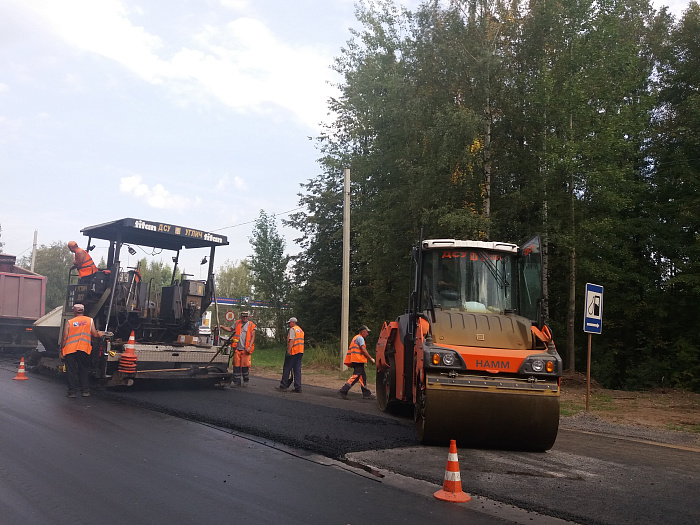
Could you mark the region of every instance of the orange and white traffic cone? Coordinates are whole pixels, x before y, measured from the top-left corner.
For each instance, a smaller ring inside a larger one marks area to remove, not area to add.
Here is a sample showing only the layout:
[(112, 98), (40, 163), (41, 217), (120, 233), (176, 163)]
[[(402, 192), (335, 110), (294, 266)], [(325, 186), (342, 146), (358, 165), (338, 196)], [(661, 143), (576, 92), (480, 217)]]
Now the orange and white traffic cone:
[(21, 360), (18, 371), (17, 375), (12, 379), (16, 380), (28, 380), (28, 378), (25, 374), (25, 370), (24, 357), (22, 357)]
[(457, 502), (466, 502), (471, 500), (470, 496), (462, 491), (456, 444), (456, 440), (451, 440), (446, 468), (444, 477), (443, 488), (434, 493), (434, 497), (442, 501)]
[(135, 353), (135, 336), (133, 330), (125, 347), (125, 350), (120, 357), (119, 362), (118, 371), (125, 373), (135, 373), (136, 369), (137, 357)]

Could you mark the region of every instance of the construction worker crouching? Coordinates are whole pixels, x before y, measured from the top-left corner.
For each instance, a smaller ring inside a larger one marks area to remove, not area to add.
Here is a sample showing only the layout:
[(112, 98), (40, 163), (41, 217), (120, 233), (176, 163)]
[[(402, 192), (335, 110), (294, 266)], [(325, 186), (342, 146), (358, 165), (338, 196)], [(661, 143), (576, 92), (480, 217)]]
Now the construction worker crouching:
[(348, 352), (344, 361), (345, 366), (353, 366), (353, 374), (339, 391), (340, 397), (347, 399), (348, 392), (355, 383), (359, 381), (364, 399), (372, 399), (372, 392), (366, 387), (367, 379), (364, 366), (368, 359), (374, 364), (376, 360), (371, 357), (366, 348), (366, 344), (365, 340), (370, 330), (364, 325), (362, 325), (357, 335), (352, 340), (349, 346)]
[(234, 350), (231, 359), (233, 366), (233, 370), (232, 387), (240, 387), (242, 383), (247, 386), (250, 378), (249, 374), (251, 363), (251, 355), (254, 350), (255, 334), (256, 325), (248, 319), (250, 313), (245, 311), (240, 313), (240, 318), (235, 323), (233, 327), (227, 327), (222, 325), (218, 325), (218, 329), (233, 333), (232, 340), (232, 347)]
[(92, 337), (103, 337), (105, 333), (95, 329), (93, 319), (84, 315), (84, 306), (76, 303), (73, 307), (74, 318), (67, 320), (64, 327), (61, 352), (61, 356), (65, 361), (68, 384), (67, 398), (75, 398), (77, 388), (81, 388), (82, 396), (86, 397), (90, 395), (89, 386), (89, 375), (91, 364), (90, 355), (92, 351)]

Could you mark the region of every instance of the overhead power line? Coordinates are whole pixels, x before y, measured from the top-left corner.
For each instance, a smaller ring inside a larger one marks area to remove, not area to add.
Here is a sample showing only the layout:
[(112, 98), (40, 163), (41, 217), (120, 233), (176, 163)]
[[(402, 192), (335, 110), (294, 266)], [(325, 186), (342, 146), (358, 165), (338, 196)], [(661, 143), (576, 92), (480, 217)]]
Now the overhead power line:
[[(257, 219), (252, 220), (224, 227), (212, 230), (210, 231), (214, 232), (246, 225), (254, 223)], [(285, 211), (280, 213), (272, 214), (272, 217), (276, 217), (288, 214), (303, 209), (303, 207), (298, 207), (293, 209)]]

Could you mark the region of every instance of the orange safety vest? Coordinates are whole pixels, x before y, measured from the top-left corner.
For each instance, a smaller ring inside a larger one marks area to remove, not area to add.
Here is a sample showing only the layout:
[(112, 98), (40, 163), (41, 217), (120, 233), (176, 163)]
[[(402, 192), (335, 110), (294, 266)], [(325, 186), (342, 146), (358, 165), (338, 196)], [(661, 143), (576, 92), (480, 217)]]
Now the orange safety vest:
[(88, 253), (84, 250), (78, 247), (75, 253), (75, 258), (74, 263), (78, 269), (79, 277), (84, 277), (89, 276), (97, 272), (98, 270), (92, 259)]
[(291, 348), (289, 352), (291, 356), (293, 355), (304, 352), (304, 332), (300, 327), (295, 325), (291, 328), (295, 333)]
[[(234, 332), (234, 339), (236, 342), (236, 346), (233, 350), (237, 349), (237, 343), (240, 338), (242, 327), (242, 322), (240, 319), (236, 322)], [(248, 321), (248, 326), (246, 332), (246, 336), (245, 340), (247, 345), (249, 345), (253, 331), (257, 327), (252, 321)], [(252, 353), (254, 349), (254, 342), (247, 351)]]
[(78, 316), (67, 321), (68, 332), (64, 337), (64, 343), (62, 352), (64, 356), (80, 350), (90, 355), (92, 349), (91, 338), (91, 329), (93, 320), (89, 317), (85, 316)]
[(358, 333), (352, 340), (347, 354), (344, 360), (344, 364), (347, 366), (353, 363), (366, 363), (367, 359), (357, 342), (357, 338), (362, 336)]

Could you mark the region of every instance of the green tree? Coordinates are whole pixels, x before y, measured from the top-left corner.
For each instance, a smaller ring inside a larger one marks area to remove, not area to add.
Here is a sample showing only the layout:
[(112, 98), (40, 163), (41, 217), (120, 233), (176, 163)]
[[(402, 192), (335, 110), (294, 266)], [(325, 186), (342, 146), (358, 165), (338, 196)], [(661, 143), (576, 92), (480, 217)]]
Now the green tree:
[[(330, 341), (339, 339), (341, 318), (343, 227), (343, 190), (342, 165), (331, 155), (326, 155), (321, 163), (328, 162), (323, 175), (303, 185), (307, 193), (300, 196), (300, 204), (305, 207), (306, 211), (293, 214), (284, 223), (299, 230), (302, 235), (294, 241), (303, 249), (301, 255), (292, 258), (293, 268), (291, 273), (293, 285), (291, 301), (305, 331), (306, 340)], [(313, 324), (306, 325), (302, 322), (304, 318), (313, 320)], [(351, 304), (355, 304), (356, 296), (351, 289)]]
[[(0, 241), (0, 253), (4, 252), (3, 251), (4, 246), (4, 242)], [(0, 224), (0, 238), (2, 233), (2, 228)]]
[[(148, 295), (150, 301), (159, 303), (162, 290), (163, 287), (171, 285), (172, 279), (172, 267), (168, 264), (161, 260), (157, 260), (153, 259), (149, 261), (144, 257), (138, 261), (136, 266), (141, 274), (142, 281), (148, 288)], [(180, 278), (180, 272), (178, 268), (175, 278)]]
[(290, 257), (284, 253), (285, 247), (284, 240), (277, 231), (274, 217), (261, 210), (258, 218), (255, 223), (250, 240), (253, 250), (253, 254), (250, 258), (250, 281), (256, 299), (268, 302), (268, 309), (261, 309), (258, 316), (260, 324), (269, 323), (275, 330), (276, 338), (281, 342), (286, 341), (286, 322), (284, 308), (290, 292), (290, 280), (287, 274)]
[[(673, 295), (697, 306), (697, 216), (695, 163), (697, 147), (697, 25), (694, 2), (675, 32), (666, 14), (655, 15), (647, 0), (565, 0), (561, 2), (477, 0), (426, 3), (413, 12), (397, 8), (390, 0), (360, 3), (356, 11), (362, 29), (355, 31), (333, 67), (342, 75), (339, 97), (328, 102), (335, 119), (318, 140), (323, 173), (303, 186), (300, 202), (307, 210), (287, 221), (301, 231), (302, 253), (294, 260), (299, 304), (319, 313), (324, 334), (332, 335), (339, 322), (342, 226), (342, 170), (351, 167), (351, 314), (355, 320), (390, 319), (405, 308), (409, 278), (409, 251), (420, 236), (488, 239), (521, 242), (534, 233), (542, 234), (548, 266), (549, 318), (569, 369), (582, 362), (581, 312), (576, 308), (585, 282), (599, 282), (606, 287), (606, 335), (603, 350), (594, 357), (594, 371), (607, 386), (641, 386), (668, 376), (668, 366), (655, 368), (665, 348), (692, 363), (697, 329), (673, 349), (674, 338), (663, 332), (663, 317), (654, 313), (661, 305), (672, 313)], [(664, 87), (661, 106), (655, 107), (657, 83)], [(697, 312), (690, 307), (686, 327)], [(656, 115), (657, 128), (651, 129), (651, 115)], [(679, 160), (687, 168), (675, 169)]]
[[(673, 383), (700, 391), (700, 331), (695, 328), (700, 314), (700, 40), (700, 5), (696, 2), (690, 2), (680, 21), (669, 31), (662, 31), (669, 24), (664, 20), (658, 33), (663, 36), (660, 68), (660, 103), (655, 116), (655, 139), (653, 147), (654, 168), (650, 180), (655, 202), (653, 217), (658, 229), (653, 239), (654, 257), (657, 268), (656, 286), (659, 293), (656, 312), (663, 324), (664, 345), (648, 357), (663, 365), (656, 369)], [(639, 376), (649, 375), (635, 362), (634, 373)], [(667, 14), (661, 13), (659, 17), (663, 19)]]
[(251, 279), (249, 262), (245, 260), (240, 261), (232, 261), (228, 260), (220, 266), (216, 278), (216, 287), (217, 295), (224, 297), (235, 298), (243, 297), (251, 295)]
[[(65, 303), (70, 269), (73, 263), (74, 258), (72, 253), (67, 248), (67, 243), (60, 241), (56, 241), (47, 246), (42, 244), (37, 248), (34, 271), (38, 274), (46, 277), (46, 310), (47, 312)], [(25, 256), (19, 261), (19, 265), (27, 269), (31, 266), (31, 256)]]

